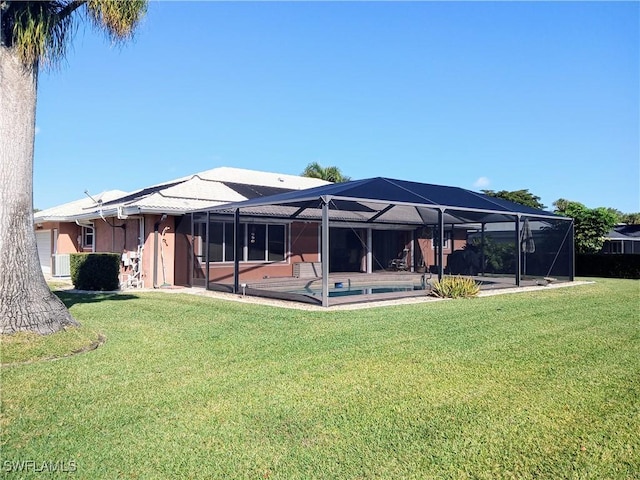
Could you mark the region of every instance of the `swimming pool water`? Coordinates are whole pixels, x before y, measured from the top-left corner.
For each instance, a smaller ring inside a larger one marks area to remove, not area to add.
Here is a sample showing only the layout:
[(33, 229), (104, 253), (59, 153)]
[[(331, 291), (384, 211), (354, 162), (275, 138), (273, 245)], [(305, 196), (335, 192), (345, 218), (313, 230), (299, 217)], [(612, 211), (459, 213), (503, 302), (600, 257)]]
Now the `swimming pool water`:
[[(379, 293), (400, 292), (405, 292), (419, 290), (423, 290), (422, 286), (406, 285), (379, 285), (354, 285), (350, 287), (346, 286), (342, 288), (330, 288), (329, 293), (329, 297), (339, 297), (355, 295), (375, 294)], [(288, 291), (291, 293), (295, 293), (321, 297), (322, 293), (321, 289), (311, 288), (305, 288)]]

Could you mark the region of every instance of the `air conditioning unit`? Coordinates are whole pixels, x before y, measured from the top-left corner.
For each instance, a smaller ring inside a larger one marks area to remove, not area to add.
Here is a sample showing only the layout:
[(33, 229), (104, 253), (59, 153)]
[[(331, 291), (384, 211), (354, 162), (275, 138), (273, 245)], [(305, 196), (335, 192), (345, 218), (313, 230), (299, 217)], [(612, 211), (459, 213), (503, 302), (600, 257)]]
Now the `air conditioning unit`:
[(53, 271), (53, 277), (66, 277), (70, 276), (70, 254), (57, 254), (53, 256), (54, 260)]

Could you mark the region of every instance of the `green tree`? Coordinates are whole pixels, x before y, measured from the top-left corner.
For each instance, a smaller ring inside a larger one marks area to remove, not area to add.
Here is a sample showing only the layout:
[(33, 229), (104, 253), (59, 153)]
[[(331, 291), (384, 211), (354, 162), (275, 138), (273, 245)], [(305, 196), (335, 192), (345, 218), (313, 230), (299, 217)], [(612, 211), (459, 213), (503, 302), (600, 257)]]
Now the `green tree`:
[(574, 222), (574, 240), (576, 253), (598, 253), (602, 248), (604, 241), (604, 236), (609, 233), (618, 220), (618, 216), (612, 209), (600, 207), (594, 209), (590, 209), (578, 202), (571, 201), (564, 199), (559, 199), (554, 203), (555, 209), (555, 213), (564, 216), (573, 218)]
[(0, 202), (0, 334), (27, 330), (48, 334), (77, 323), (59, 299), (52, 294), (46, 283), (39, 264), (33, 222), (33, 180), (32, 176), (35, 133), (35, 120), (38, 72), (41, 66), (53, 67), (64, 57), (79, 18), (85, 18), (114, 41), (130, 39), (139, 22), (146, 12), (147, 2), (142, 0), (126, 1), (93, 0), (21, 1), (0, 0)]
[(300, 175), (307, 177), (320, 179), (336, 183), (340, 183), (350, 181), (350, 177), (344, 175), (339, 168), (335, 166), (323, 167), (318, 162), (311, 162)]
[(636, 225), (640, 224), (640, 212), (635, 212), (637, 213), (630, 213), (622, 214), (620, 217), (619, 221), (626, 224), (631, 225)]
[(532, 194), (526, 189), (520, 189), (522, 190), (510, 191), (502, 190), (497, 192), (492, 190), (480, 190), (486, 195), (496, 198), (501, 198), (516, 203), (538, 209), (544, 209), (547, 207), (540, 202), (541, 198)]

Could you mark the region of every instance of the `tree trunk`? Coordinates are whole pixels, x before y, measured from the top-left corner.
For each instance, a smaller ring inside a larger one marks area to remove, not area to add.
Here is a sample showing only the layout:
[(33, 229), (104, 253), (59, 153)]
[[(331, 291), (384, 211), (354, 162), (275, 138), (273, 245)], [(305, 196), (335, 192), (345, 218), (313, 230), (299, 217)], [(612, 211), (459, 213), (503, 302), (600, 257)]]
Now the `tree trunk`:
[(33, 220), (33, 166), (37, 78), (37, 68), (30, 70), (24, 68), (13, 49), (0, 46), (0, 270), (0, 333), (5, 334), (20, 331), (32, 331), (42, 334), (53, 333), (65, 327), (78, 325), (62, 302), (50, 290), (43, 275), (38, 257)]

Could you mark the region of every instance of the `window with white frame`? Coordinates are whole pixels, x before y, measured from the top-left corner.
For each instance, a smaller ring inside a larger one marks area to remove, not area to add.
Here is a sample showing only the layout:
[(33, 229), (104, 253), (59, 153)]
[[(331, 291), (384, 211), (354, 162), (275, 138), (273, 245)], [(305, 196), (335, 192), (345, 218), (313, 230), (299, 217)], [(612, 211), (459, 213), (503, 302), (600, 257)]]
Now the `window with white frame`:
[(83, 226), (82, 229), (82, 247), (85, 248), (93, 248), (94, 246), (94, 229), (93, 227), (89, 227)]
[[(282, 224), (241, 224), (239, 233), (243, 252), (240, 261), (273, 262), (280, 262), (285, 260), (286, 244), (286, 225)], [(209, 222), (209, 261), (217, 263), (234, 261), (234, 224), (230, 222)]]

